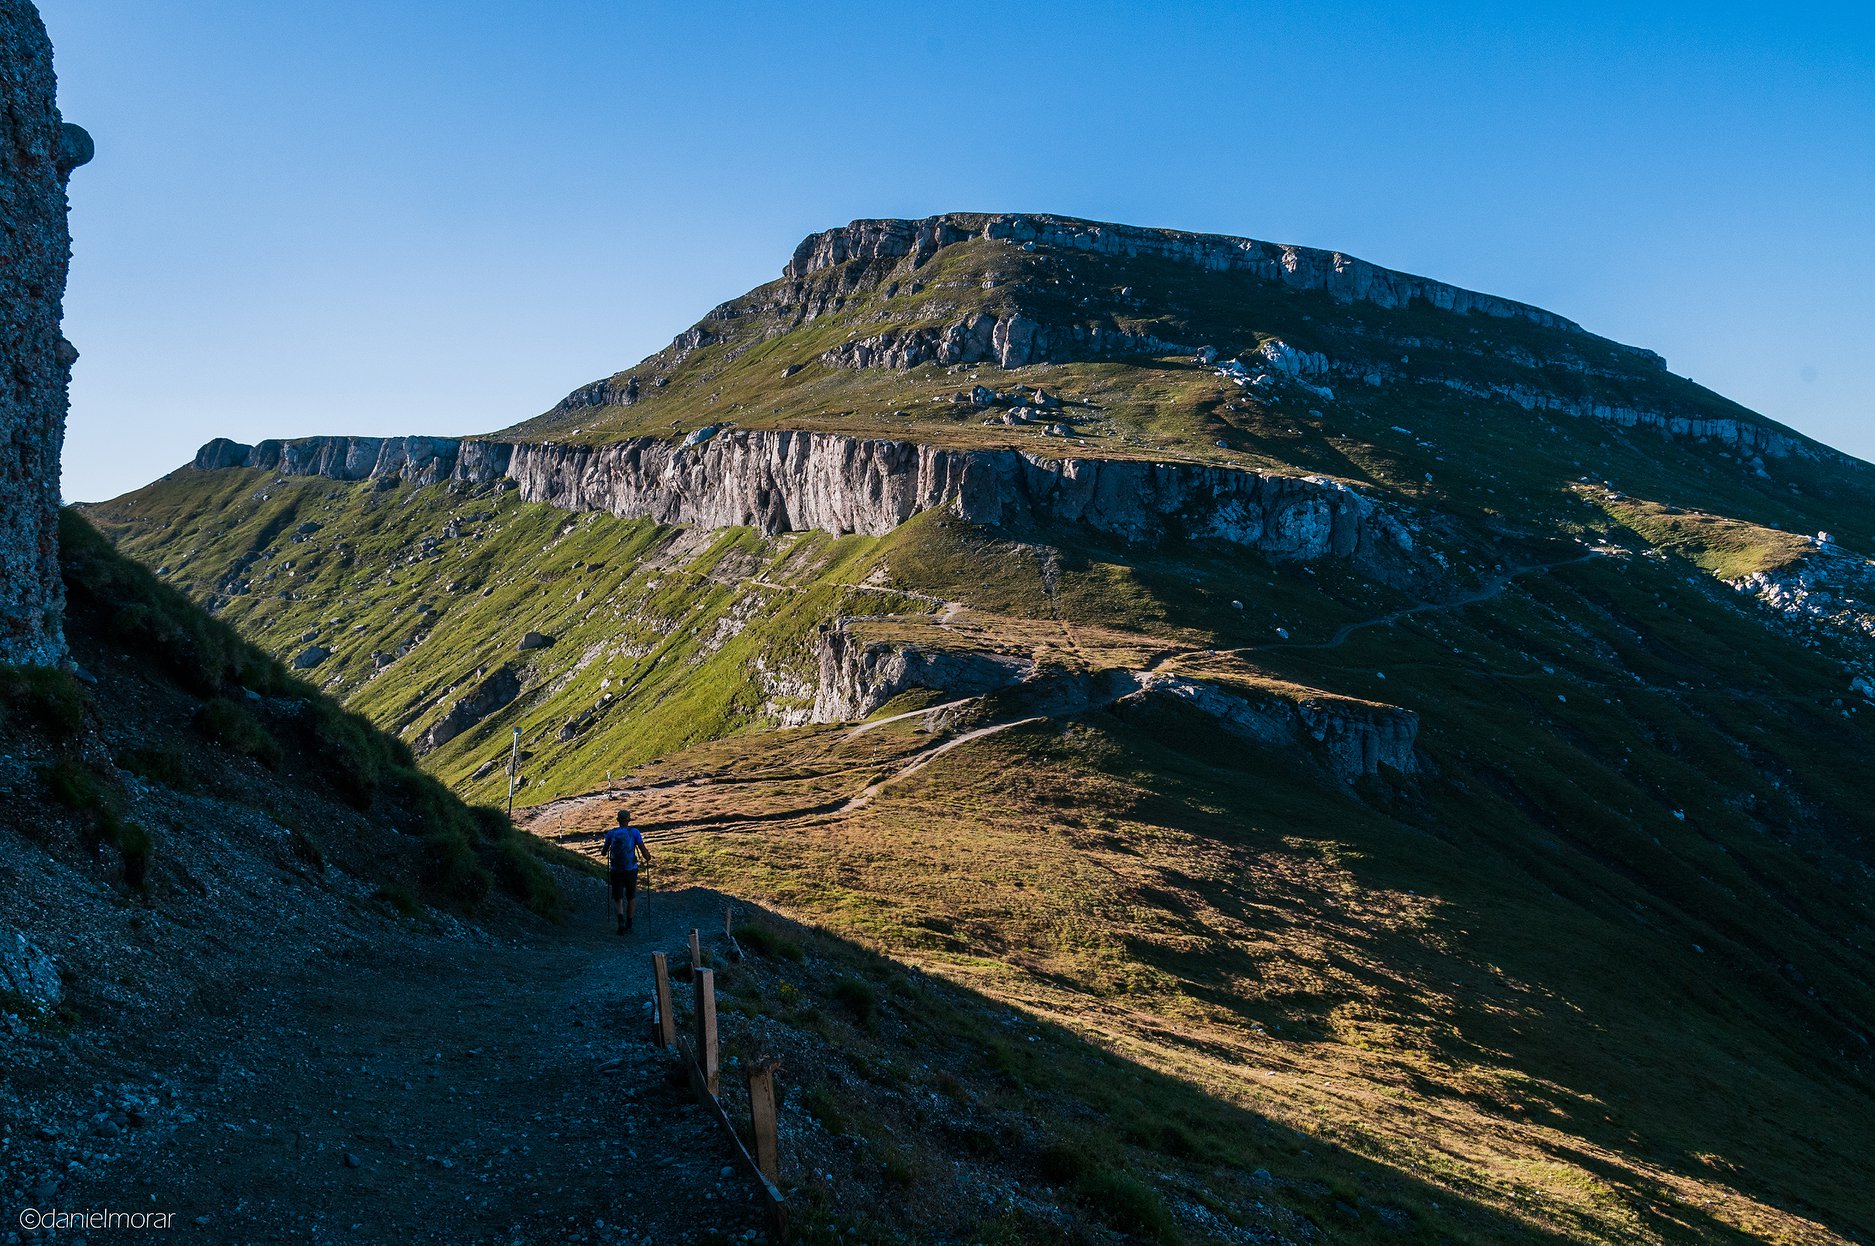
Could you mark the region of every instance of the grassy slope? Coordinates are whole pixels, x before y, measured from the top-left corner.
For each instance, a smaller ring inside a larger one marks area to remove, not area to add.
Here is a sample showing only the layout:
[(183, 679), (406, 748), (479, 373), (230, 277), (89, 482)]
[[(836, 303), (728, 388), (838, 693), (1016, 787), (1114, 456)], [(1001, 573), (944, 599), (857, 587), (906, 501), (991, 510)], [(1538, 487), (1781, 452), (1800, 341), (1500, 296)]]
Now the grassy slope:
[[(336, 652), (314, 675), (355, 709), (413, 739), (478, 671), (524, 662), (524, 697), (423, 762), (473, 798), (499, 798), (503, 776), (470, 777), (525, 729), (529, 805), (633, 771), (634, 802), (667, 834), (753, 815), (777, 820), (670, 842), (682, 869), (1056, 1020), (1124, 1061), (1076, 1071), (1095, 1141), (1214, 1157), (1223, 1213), (1270, 1194), (1245, 1176), (1267, 1168), (1282, 1194), (1340, 1236), (1394, 1232), (1358, 1198), (1390, 1199), (1427, 1238), (1553, 1233), (1613, 1240), (1827, 1239), (1871, 1228), (1870, 960), (1868, 714), (1847, 704), (1835, 641), (1801, 643), (1713, 582), (1801, 556), (1797, 533), (1828, 529), (1848, 548), (1875, 552), (1875, 479), (1865, 465), (1775, 459), (1760, 477), (1721, 449), (1465, 397), (1425, 379), (1265, 404), (1182, 360), (900, 372), (828, 370), (820, 352), (891, 325), (950, 322), (964, 309), (1018, 306), (1241, 351), (1268, 334), (1336, 357), (1512, 382), (1704, 415), (1749, 415), (1681, 379), (1636, 368), (1614, 349), (1521, 324), (1365, 309), (1156, 263), (1056, 259), (976, 243), (947, 249), (895, 293), (867, 286), (830, 314), (794, 327), (767, 286), (710, 323), (726, 340), (636, 369), (669, 379), (634, 406), (545, 417), (511, 432), (585, 442), (728, 420), (1061, 452), (1063, 443), (979, 423), (943, 399), (972, 382), (1041, 384), (1081, 403), (1090, 453), (1179, 457), (1338, 474), (1441, 519), (1427, 539), (1452, 561), (1454, 590), (1608, 540), (1632, 552), (1529, 573), (1493, 600), (1356, 632), (1338, 649), (1303, 646), (1410, 603), (1335, 566), (1276, 568), (1231, 550), (1110, 547), (1074, 531), (985, 533), (931, 514), (882, 539), (692, 533), (517, 504), (512, 497), (186, 471), (90, 512), (115, 539), (280, 657), (318, 641)], [(949, 754), (838, 818), (823, 811), (931, 743), (909, 720), (848, 741), (835, 729), (768, 729), (802, 702), (813, 628), (839, 614), (896, 614), (915, 631), (946, 601), (1004, 645), (1094, 649), (1247, 647), (1257, 676), (1417, 710), (1429, 773), (1345, 794), (1290, 759), (1246, 753), (1178, 715), (1107, 711), (994, 736)], [(1192, 1137), (1158, 1136), (1122, 1106), (1141, 1066), (1213, 1096), (1217, 1112), (1173, 1095)], [(1616, 376), (1516, 361), (1563, 350)], [(526, 629), (557, 636), (551, 649), (516, 653)], [(418, 641), (373, 677), (372, 657)]]
[[(694, 876), (765, 900), (1055, 1020), (1132, 1058), (1302, 1132), (1281, 1142), (1200, 1128), (1205, 1144), (1233, 1150), (1232, 1171), (1265, 1167), (1286, 1180), (1321, 1180), (1317, 1144), (1360, 1155), (1553, 1232), (1611, 1240), (1824, 1239), (1868, 1228), (1871, 1137), (1869, 891), (1865, 718), (1844, 719), (1824, 707), (1836, 673), (1793, 646), (1727, 689), (1729, 657), (1757, 625), (1715, 601), (1644, 634), (1630, 625), (1673, 580), (1650, 567), (1589, 564), (1500, 603), (1288, 665), (1310, 682), (1359, 681), (1384, 668), (1388, 697), (1422, 710), (1435, 774), (1408, 788), (1341, 797), (1300, 775), (1288, 759), (1247, 754), (1179, 715), (1107, 715), (999, 736), (935, 761), (888, 798), (839, 819), (687, 838), (671, 849)], [(910, 723), (880, 729), (822, 760), (783, 738), (667, 759), (628, 800), (653, 824), (725, 813), (811, 805), (841, 787), (840, 769), (920, 746)], [(666, 787), (685, 773), (776, 775), (722, 798)], [(1765, 727), (1734, 734), (1741, 697)], [(1425, 1190), (1406, 1204), (1433, 1221)], [(1616, 664), (1648, 681), (1609, 678)]]
[[(63, 672), (0, 670), (0, 731), (13, 755), (32, 763), (49, 799), (37, 802), (38, 830), (55, 847), (71, 828), (94, 850), (102, 842), (119, 850), (124, 881), (135, 891), (163, 870), (162, 834), (132, 821), (150, 793), (168, 790), (228, 802), (259, 813), (288, 829), (300, 864), (323, 871), (328, 853), (349, 872), (380, 881), (400, 905), (414, 905), (417, 892), (439, 905), (470, 911), (497, 888), (546, 916), (559, 916), (561, 900), (533, 845), (494, 810), (466, 806), (433, 777), (417, 769), (405, 746), (319, 695), (269, 656), (118, 552), (80, 517), (68, 511), (61, 518), (61, 553), (74, 655), (99, 669), (88, 685)], [(177, 826), (167, 831), (196, 835), (200, 828)]]
[[(714, 796), (634, 797), (655, 825), (825, 806), (925, 739), (905, 724), (870, 734), (864, 755), (843, 755), (823, 729), (769, 732), (755, 656), (775, 670), (802, 659), (814, 623), (835, 613), (930, 612), (936, 599), (969, 602), (967, 621), (1028, 645), (1026, 619), (1138, 634), (1141, 648), (1251, 644), (1265, 676), (1415, 708), (1435, 771), (1404, 791), (1374, 787), (1358, 802), (1276, 760), (1225, 750), (1189, 722), (1107, 716), (998, 737), (941, 758), (903, 788), (828, 826), (692, 838), (674, 852), (698, 878), (767, 901), (988, 993), (1059, 1017), (1076, 1033), (1347, 1153), (1401, 1171), (1409, 1188), (1384, 1195), (1430, 1226), (1447, 1196), (1574, 1236), (1685, 1239), (1731, 1228), (1802, 1239), (1870, 1223), (1852, 1156), (1867, 1155), (1869, 966), (1867, 715), (1842, 716), (1839, 668), (1782, 636), (1680, 554), (1604, 558), (1527, 577), (1496, 601), (1363, 632), (1331, 651), (1272, 644), (1278, 625), (1306, 642), (1402, 603), (1330, 569), (1275, 568), (1212, 550), (1143, 552), (1014, 541), (930, 515), (883, 540), (675, 533), (436, 488), (408, 492), (233, 472), (182, 475), (99, 515), (134, 553), (175, 561), (171, 576), (205, 592), (259, 531), (325, 526), (248, 568), (255, 591), (232, 597), (222, 613), (285, 654), (320, 619), (342, 618), (331, 675), (350, 684), (422, 600), (443, 612), (424, 642), (374, 680), (340, 689), (382, 721), (427, 722), (410, 708), (476, 667), (507, 659), (529, 626), (562, 636), (536, 660), (544, 693), (431, 758), (457, 782), (521, 723), (529, 731), (528, 802), (587, 788), (642, 761), (635, 784), (707, 773), (745, 778)], [(1348, 1181), (1305, 1140), (1230, 1151), (1232, 1172), (1264, 1168), (1308, 1188)], [(1637, 543), (1595, 495), (1569, 495), (1561, 524)], [(374, 559), (411, 550), (457, 515), (485, 518), (389, 578)], [(558, 724), (615, 688), (620, 706), (571, 742), (553, 739)], [(1222, 1125), (1204, 1125), (1205, 1146), (1241, 1147)], [(720, 621), (744, 611), (746, 627), (717, 646)], [(349, 567), (331, 547), (365, 542)], [(468, 790), (497, 795), (499, 773)]]

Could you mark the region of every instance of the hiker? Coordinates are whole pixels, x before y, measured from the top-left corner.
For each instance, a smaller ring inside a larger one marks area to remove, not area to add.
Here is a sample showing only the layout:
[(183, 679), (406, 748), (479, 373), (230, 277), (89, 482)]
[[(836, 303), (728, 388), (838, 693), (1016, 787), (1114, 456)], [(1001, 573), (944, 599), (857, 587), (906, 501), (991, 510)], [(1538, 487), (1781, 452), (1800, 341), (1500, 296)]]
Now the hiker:
[(603, 843), (605, 854), (608, 861), (612, 900), (617, 922), (616, 934), (623, 936), (632, 929), (639, 868), (639, 853), (647, 864), (653, 859), (641, 832), (630, 824), (630, 813), (622, 809), (617, 812), (617, 825), (606, 832)]

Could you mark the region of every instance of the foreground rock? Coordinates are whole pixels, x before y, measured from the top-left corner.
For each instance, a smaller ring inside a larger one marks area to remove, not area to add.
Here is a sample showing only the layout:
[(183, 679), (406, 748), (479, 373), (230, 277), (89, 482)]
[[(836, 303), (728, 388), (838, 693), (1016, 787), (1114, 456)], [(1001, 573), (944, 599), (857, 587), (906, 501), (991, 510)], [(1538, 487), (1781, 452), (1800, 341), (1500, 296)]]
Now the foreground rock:
[(5, 263), (0, 265), (0, 349), (9, 367), (9, 382), (0, 393), (0, 663), (54, 664), (66, 654), (60, 615), (64, 603), (57, 559), (59, 472), (70, 368), (78, 355), (59, 330), (70, 250), (64, 183), (72, 168), (90, 158), (90, 139), (75, 127), (63, 127), (55, 102), (52, 51), (42, 23), (30, 4), (8, 0), (0, 5), (0, 71), (6, 82), (6, 108), (0, 111), (0, 212), (5, 218)]

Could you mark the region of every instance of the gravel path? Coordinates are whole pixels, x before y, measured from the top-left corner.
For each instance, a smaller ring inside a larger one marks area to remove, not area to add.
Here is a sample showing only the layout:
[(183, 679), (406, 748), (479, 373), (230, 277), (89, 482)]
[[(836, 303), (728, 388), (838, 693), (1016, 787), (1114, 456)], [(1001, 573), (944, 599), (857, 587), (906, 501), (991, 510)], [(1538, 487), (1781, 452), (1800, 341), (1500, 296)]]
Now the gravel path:
[[(714, 1121), (668, 1075), (672, 1061), (646, 1042), (647, 931), (620, 939), (611, 933), (602, 886), (582, 879), (579, 910), (564, 929), (506, 946), (419, 934), (383, 950), (256, 975), (221, 1015), (179, 1020), (139, 1084), (152, 1092), (123, 1135), (123, 1153), (89, 1179), (81, 1172), (59, 1184), (57, 1207), (170, 1210), (179, 1240), (225, 1242), (677, 1243), (758, 1237), (759, 1213)], [(679, 926), (721, 924), (721, 898), (696, 891), (654, 896), (649, 914), (662, 947)]]

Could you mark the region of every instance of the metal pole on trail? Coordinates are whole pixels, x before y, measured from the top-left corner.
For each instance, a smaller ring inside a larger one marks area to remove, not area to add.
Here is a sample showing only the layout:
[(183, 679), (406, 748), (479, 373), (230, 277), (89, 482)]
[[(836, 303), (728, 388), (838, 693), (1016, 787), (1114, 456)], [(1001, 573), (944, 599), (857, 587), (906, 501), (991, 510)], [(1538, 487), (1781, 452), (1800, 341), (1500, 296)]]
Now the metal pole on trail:
[(519, 746), (522, 736), (522, 727), (515, 726), (512, 733), (511, 755), (508, 767), (507, 811), (511, 821), (518, 766), (518, 756)]

